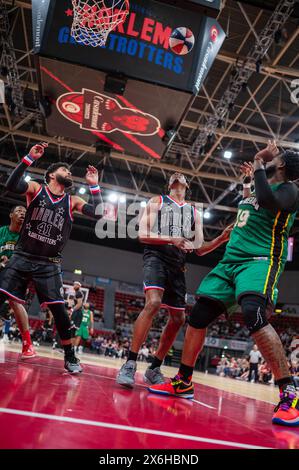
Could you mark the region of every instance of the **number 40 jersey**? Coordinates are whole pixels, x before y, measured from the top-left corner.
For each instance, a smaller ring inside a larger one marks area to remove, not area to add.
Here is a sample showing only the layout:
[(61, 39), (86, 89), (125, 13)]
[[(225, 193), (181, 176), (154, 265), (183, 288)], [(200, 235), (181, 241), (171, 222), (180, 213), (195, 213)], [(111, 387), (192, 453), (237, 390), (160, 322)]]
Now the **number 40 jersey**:
[(15, 252), (40, 261), (59, 263), (61, 261), (62, 251), (69, 238), (72, 227), (73, 220), (70, 195), (66, 194), (59, 196), (52, 194), (47, 186), (41, 186), (39, 190), (33, 198), (27, 209), (19, 240), (16, 246)]
[[(237, 219), (224, 255), (222, 262), (239, 263), (252, 260), (267, 259), (271, 260), (278, 259), (282, 265), (286, 262), (288, 250), (288, 237), (295, 220), (296, 212), (291, 213), (286, 211), (280, 211), (272, 212), (259, 206), (254, 193), (250, 197), (242, 200), (239, 204)], [(276, 191), (282, 183), (271, 185), (272, 191)]]

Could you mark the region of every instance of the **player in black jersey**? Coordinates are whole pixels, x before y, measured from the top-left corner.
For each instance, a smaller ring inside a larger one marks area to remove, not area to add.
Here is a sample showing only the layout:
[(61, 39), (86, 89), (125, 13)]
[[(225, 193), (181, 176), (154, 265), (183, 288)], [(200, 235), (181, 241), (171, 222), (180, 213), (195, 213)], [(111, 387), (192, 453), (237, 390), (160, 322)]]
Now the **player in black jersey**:
[(52, 164), (45, 173), (45, 186), (31, 180), (28, 184), (23, 178), (25, 170), (43, 155), (48, 143), (35, 145), (11, 174), (6, 185), (7, 190), (27, 196), (27, 211), (20, 236), (13, 255), (8, 264), (3, 277), (0, 281), (0, 303), (6, 300), (7, 296), (20, 303), (24, 303), (25, 294), (29, 280), (33, 281), (40, 303), (44, 306), (48, 306), (53, 315), (65, 354), (65, 369), (71, 373), (78, 373), (82, 371), (79, 360), (75, 357), (74, 350), (71, 344), (70, 320), (65, 309), (61, 265), (62, 251), (69, 238), (72, 226), (74, 212), (82, 213), (93, 218), (98, 218), (95, 214), (96, 208), (102, 201), (98, 184), (98, 173), (95, 167), (88, 166), (86, 176), (86, 181), (90, 188), (93, 204), (87, 204), (81, 197), (68, 195), (65, 190), (73, 185), (72, 175), (67, 165), (61, 162)]
[[(132, 343), (127, 362), (123, 365), (117, 376), (117, 383), (129, 387), (133, 387), (136, 368), (136, 360), (141, 346), (146, 339), (154, 318), (162, 305), (168, 309), (169, 315), (167, 324), (162, 334), (159, 346), (151, 366), (146, 370), (144, 378), (149, 384), (157, 384), (165, 382), (160, 367), (164, 359), (174, 342), (179, 330), (185, 321), (185, 298), (186, 294), (185, 269), (186, 253), (200, 248), (203, 243), (202, 222), (199, 212), (184, 200), (188, 184), (185, 176), (180, 173), (176, 173), (170, 177), (169, 186), (170, 194), (152, 198), (149, 202), (140, 221), (139, 236), (140, 241), (145, 244), (144, 253), (144, 286), (146, 301), (145, 306), (135, 323)], [(217, 243), (205, 245), (206, 252), (211, 251), (228, 239), (222, 239)]]

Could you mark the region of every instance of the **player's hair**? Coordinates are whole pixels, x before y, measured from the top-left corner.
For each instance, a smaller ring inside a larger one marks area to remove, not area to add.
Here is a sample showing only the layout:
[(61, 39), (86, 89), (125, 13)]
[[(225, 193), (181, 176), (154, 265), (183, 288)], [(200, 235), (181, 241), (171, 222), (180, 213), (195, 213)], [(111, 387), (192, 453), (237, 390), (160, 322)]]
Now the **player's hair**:
[(291, 181), (295, 181), (299, 179), (299, 152), (298, 152), (291, 150), (286, 150), (282, 155), (282, 159), (284, 160), (285, 164), (285, 171), (287, 179)]
[(20, 204), (13, 206), (10, 211), (10, 214), (14, 214), (13, 213), (16, 209), (16, 208), (20, 207), (26, 209), (24, 205)]
[(47, 185), (50, 181), (50, 174), (55, 172), (56, 171), (60, 168), (62, 167), (65, 168), (70, 169), (69, 165), (65, 163), (61, 162), (57, 162), (50, 165), (46, 171), (44, 179)]

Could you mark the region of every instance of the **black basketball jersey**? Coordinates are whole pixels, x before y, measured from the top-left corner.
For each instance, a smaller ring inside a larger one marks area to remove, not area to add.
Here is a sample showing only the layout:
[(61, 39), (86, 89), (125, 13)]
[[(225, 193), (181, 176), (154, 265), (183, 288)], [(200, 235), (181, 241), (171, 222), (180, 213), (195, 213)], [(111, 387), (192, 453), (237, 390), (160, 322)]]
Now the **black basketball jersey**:
[(20, 236), (15, 252), (42, 261), (60, 263), (63, 249), (70, 235), (73, 220), (71, 202), (71, 198), (68, 194), (58, 197), (52, 194), (47, 186), (42, 186), (33, 198), (27, 209)]
[[(153, 227), (152, 232), (169, 237), (179, 238), (180, 237), (190, 240), (194, 240), (195, 220), (195, 208), (187, 203), (180, 204), (168, 195), (160, 196), (160, 205), (154, 227)], [(150, 255), (158, 256), (167, 262), (173, 265), (183, 266), (185, 264), (186, 254), (181, 250), (172, 244), (166, 245), (154, 245), (146, 244), (144, 252), (145, 256)]]

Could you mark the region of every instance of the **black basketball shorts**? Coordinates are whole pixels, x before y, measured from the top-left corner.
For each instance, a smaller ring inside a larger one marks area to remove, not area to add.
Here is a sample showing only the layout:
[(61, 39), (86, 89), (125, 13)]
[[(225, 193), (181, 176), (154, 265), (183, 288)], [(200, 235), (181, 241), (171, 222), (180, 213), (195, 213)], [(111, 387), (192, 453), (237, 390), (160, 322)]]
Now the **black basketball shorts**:
[(32, 281), (34, 285), (39, 301), (42, 307), (51, 304), (60, 303), (64, 304), (64, 294), (63, 283), (60, 264), (51, 263), (47, 264), (43, 264), (29, 258), (17, 254), (13, 254), (6, 267), (0, 274), (0, 292), (6, 295), (13, 300), (24, 305), (26, 292), (29, 282)]
[(155, 289), (163, 291), (162, 305), (179, 311), (185, 310), (186, 304), (186, 285), (184, 267), (172, 265), (155, 255), (145, 255), (143, 269), (144, 277), (144, 288), (145, 292), (151, 289)]

